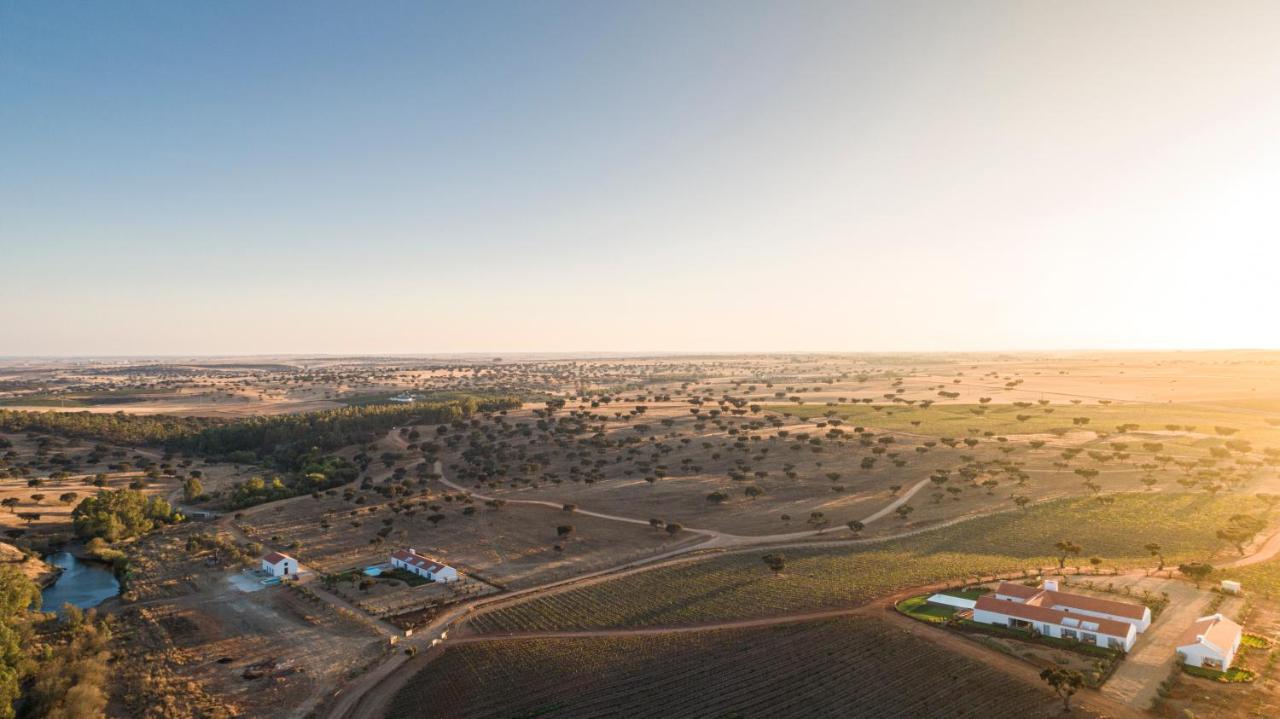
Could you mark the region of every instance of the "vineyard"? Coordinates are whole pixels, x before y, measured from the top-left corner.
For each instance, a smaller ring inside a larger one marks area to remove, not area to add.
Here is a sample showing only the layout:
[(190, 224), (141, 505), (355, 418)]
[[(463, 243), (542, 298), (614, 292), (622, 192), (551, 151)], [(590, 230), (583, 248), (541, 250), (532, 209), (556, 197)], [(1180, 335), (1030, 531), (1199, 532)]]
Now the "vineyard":
[(1260, 511), (1260, 503), (1251, 497), (1172, 494), (1118, 495), (1111, 504), (1085, 499), (1060, 500), (1021, 511), (981, 518), (892, 542), (836, 548), (799, 548), (785, 550), (786, 569), (775, 577), (756, 552), (738, 553), (658, 568), (555, 593), (481, 614), (470, 623), (480, 633), (642, 626), (663, 626), (749, 618), (853, 605), (906, 588), (937, 582), (1058, 565), (1052, 544), (1067, 537), (1084, 547), (1082, 557), (1105, 557), (1107, 567), (1152, 564), (1145, 543), (1160, 543), (1167, 563), (1204, 558), (1221, 546), (1214, 532), (1238, 512)]
[(1057, 706), (1046, 690), (1014, 680), (996, 669), (963, 656), (941, 652), (925, 641), (872, 618), (856, 617), (780, 627), (649, 636), (488, 642), (453, 647), (406, 684), (394, 698), (386, 717), (415, 717), (429, 704), (434, 716), (455, 718), (555, 716), (560, 717), (810, 717), (892, 716), (899, 717), (1050, 717)]

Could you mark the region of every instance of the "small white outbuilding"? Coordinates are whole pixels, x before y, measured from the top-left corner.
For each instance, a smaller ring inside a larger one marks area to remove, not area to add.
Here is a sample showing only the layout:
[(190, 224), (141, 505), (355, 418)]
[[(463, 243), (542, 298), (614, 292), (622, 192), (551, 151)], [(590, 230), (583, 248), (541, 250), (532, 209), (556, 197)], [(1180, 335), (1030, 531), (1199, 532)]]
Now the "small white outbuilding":
[(1242, 586), (1240, 582), (1231, 580), (1222, 580), (1220, 587), (1222, 592), (1235, 595), (1236, 594), (1241, 594)]
[(262, 558), (262, 571), (273, 577), (283, 577), (293, 574), (297, 574), (299, 570), (299, 565), (296, 559), (290, 556), (277, 552), (273, 552)]
[(1187, 665), (1220, 671), (1224, 671), (1231, 667), (1242, 640), (1243, 632), (1240, 625), (1219, 613), (1199, 618), (1183, 635), (1177, 648), (1179, 658)]

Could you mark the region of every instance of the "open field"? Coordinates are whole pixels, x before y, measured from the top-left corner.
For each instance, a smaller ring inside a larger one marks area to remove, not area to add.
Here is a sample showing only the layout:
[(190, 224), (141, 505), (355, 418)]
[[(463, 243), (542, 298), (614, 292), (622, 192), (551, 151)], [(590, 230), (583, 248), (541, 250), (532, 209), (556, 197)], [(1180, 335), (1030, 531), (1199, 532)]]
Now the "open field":
[[(259, 541), (289, 549), (305, 565), (322, 572), (338, 572), (384, 562), (393, 548), (411, 547), (471, 574), (505, 587), (518, 588), (624, 562), (630, 558), (654, 554), (696, 541), (693, 534), (675, 538), (651, 528), (527, 507), (510, 506), (499, 509), (444, 498), (442, 493), (429, 492), (412, 496), (408, 510), (386, 501), (356, 504), (339, 496), (295, 502), (279, 512), (261, 511), (242, 521), (241, 526)], [(573, 525), (572, 535), (558, 537), (557, 526)], [(393, 530), (384, 539), (377, 534), (388, 526)]]
[(870, 618), (852, 618), (748, 630), (726, 630), (683, 635), (517, 640), (450, 647), (394, 698), (387, 717), (417, 717), (428, 702), (437, 716), (467, 718), (547, 715), (561, 717), (695, 717), (718, 716), (767, 717), (905, 716), (922, 717), (1055, 717), (1060, 707), (1044, 688), (1009, 679), (999, 671), (968, 658), (939, 651), (920, 639)]

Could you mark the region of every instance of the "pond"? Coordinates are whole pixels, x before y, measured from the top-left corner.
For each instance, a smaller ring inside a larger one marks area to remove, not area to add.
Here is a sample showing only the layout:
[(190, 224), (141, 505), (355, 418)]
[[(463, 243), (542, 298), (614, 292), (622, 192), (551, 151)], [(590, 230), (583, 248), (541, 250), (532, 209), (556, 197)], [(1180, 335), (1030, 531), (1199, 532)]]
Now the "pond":
[(42, 591), (42, 607), (44, 611), (56, 611), (60, 613), (63, 605), (69, 603), (81, 608), (95, 607), (105, 600), (118, 594), (120, 586), (113, 573), (107, 565), (84, 561), (67, 552), (58, 552), (45, 557), (45, 561), (64, 570), (55, 583)]

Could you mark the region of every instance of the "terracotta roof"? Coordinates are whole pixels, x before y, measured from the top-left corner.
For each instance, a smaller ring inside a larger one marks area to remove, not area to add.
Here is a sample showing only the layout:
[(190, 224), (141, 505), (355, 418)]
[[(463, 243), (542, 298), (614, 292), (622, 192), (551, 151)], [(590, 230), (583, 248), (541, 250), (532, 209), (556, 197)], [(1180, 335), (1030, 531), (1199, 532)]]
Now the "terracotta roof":
[(1233, 621), (1219, 614), (1215, 614), (1200, 618), (1184, 632), (1177, 646), (1181, 647), (1205, 642), (1225, 654), (1231, 651), (1237, 638), (1242, 631), (1242, 627)]
[(1100, 612), (1112, 615), (1136, 620), (1140, 620), (1145, 617), (1147, 609), (1144, 605), (1083, 595), (1046, 590), (1044, 594), (1045, 598), (1040, 601), (1042, 605), (1069, 607), (1073, 609)]
[(995, 593), (1024, 599), (1028, 603), (1050, 608), (1059, 607), (1104, 613), (1140, 621), (1145, 617), (1147, 609), (1144, 605), (1052, 590), (1038, 589), (1011, 582), (1001, 582)]
[(393, 559), (401, 561), (431, 573), (447, 568), (447, 565), (442, 564), (409, 550), (400, 549), (393, 552), (391, 556)]
[(284, 560), (293, 560), (293, 558), (287, 555), (277, 552), (272, 552), (263, 558), (265, 561), (271, 564), (277, 564)]
[(1002, 600), (990, 595), (984, 595), (975, 602), (975, 610), (994, 612), (1025, 620), (1051, 624), (1075, 630), (1092, 632), (1120, 638), (1127, 638), (1133, 626), (1121, 621), (1070, 613), (1035, 604), (1029, 604), (1006, 600)]

